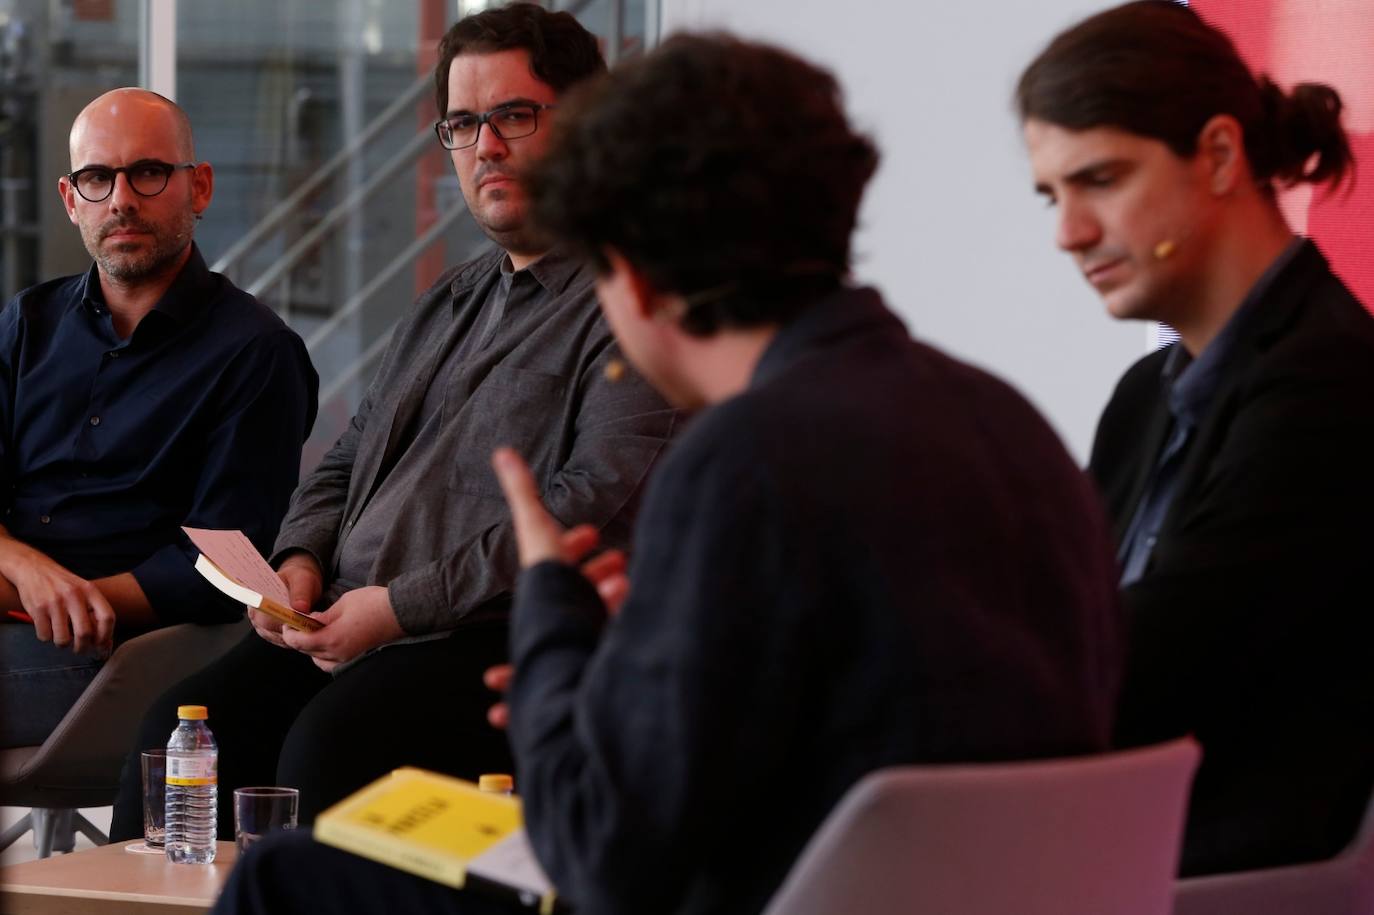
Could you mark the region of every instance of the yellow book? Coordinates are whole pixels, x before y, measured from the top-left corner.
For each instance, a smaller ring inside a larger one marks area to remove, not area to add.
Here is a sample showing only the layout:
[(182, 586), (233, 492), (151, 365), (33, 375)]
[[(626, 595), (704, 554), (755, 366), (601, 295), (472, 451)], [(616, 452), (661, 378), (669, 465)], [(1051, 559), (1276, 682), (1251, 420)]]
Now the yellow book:
[(483, 792), (471, 783), (422, 769), (399, 768), (325, 811), (315, 820), (314, 833), (316, 840), (459, 889), (473, 882), (514, 894), (519, 900), (546, 913), (554, 910), (555, 891), (538, 865), (524, 831), (521, 803), (517, 797)]

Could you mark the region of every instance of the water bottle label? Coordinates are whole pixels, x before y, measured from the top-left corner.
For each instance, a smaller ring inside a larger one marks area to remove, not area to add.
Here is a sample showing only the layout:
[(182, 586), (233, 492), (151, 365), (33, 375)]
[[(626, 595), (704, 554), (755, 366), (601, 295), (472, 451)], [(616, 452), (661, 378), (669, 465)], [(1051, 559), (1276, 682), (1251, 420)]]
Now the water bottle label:
[(166, 784), (174, 786), (204, 786), (217, 784), (217, 756), (178, 757), (169, 755), (166, 761)]

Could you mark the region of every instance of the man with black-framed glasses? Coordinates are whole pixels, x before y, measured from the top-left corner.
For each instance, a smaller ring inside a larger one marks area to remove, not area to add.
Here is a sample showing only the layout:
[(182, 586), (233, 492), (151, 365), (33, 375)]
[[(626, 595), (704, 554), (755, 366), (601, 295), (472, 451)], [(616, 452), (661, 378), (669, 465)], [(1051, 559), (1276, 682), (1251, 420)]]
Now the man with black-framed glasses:
[(509, 102), (483, 114), (457, 113), (450, 117), (444, 117), (435, 123), (434, 128), (442, 146), (449, 150), (465, 149), (477, 145), (481, 128), (484, 124), (502, 141), (521, 139), (538, 131), (538, 112), (556, 109), (556, 105)]
[(197, 170), (200, 164), (194, 162), (168, 163), (157, 160), (141, 160), (126, 166), (112, 168), (104, 165), (86, 166), (65, 176), (67, 181), (85, 201), (93, 203), (102, 203), (112, 195), (118, 176), (124, 174), (131, 189), (141, 197), (155, 197), (165, 190), (174, 172), (179, 169)]
[(196, 221), (212, 200), (214, 176), (210, 164), (197, 162), (186, 113), (164, 97), (141, 89), (118, 89), (98, 97), (75, 119), (70, 136), (71, 170), (57, 180), (63, 203), (95, 263), (84, 273), (44, 283), (19, 293), (0, 315), (0, 596), (0, 748), (39, 744), (80, 694), (124, 633), (185, 621), (232, 621), (242, 611), (207, 584), (192, 567), (195, 555), (180, 526), (243, 529), (264, 551), (270, 546), (299, 474), (300, 450), (315, 417), (317, 378), (299, 337), (256, 300), (207, 268), (192, 238)]
[[(676, 415), (642, 378), (626, 368), (596, 303), (592, 276), (579, 259), (551, 247), (529, 221), (522, 177), (547, 149), (559, 99), (573, 85), (606, 70), (594, 37), (570, 15), (523, 3), (485, 10), (456, 22), (439, 44), (435, 74), (438, 141), (448, 149), (473, 220), (495, 244), (442, 275), (397, 325), (370, 387), (348, 428), (295, 494), (271, 556), (298, 610), (313, 611), (325, 625), (318, 633), (300, 634), (250, 610), (256, 633), (159, 699), (145, 717), (137, 750), (161, 744), (187, 695), (211, 707), (219, 743), (235, 750), (220, 757), (221, 837), (233, 837), (232, 787), (283, 783), (300, 788), (300, 821), (306, 823), (325, 807), (399, 764), (417, 765), (471, 778), (512, 767), (505, 734), (488, 725), (483, 671), (506, 658), (509, 605), (518, 565), (513, 528), (488, 460), (496, 446), (514, 445), (530, 456), (552, 510), (564, 519), (591, 522), (610, 545), (626, 546), (641, 487), (674, 428)], [(132, 755), (110, 830), (114, 838), (141, 835), (139, 765)]]

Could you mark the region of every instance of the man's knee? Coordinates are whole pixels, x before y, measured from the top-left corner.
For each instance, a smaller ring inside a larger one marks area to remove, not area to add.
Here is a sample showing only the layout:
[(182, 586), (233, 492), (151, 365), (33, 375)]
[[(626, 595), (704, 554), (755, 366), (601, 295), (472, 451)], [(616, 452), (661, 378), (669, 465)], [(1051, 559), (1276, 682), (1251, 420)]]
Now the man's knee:
[(287, 732), (279, 757), (278, 772), (283, 784), (302, 784), (314, 780), (333, 763), (357, 754), (358, 744), (367, 742), (366, 722), (356, 719), (341, 718), (317, 702), (305, 707)]

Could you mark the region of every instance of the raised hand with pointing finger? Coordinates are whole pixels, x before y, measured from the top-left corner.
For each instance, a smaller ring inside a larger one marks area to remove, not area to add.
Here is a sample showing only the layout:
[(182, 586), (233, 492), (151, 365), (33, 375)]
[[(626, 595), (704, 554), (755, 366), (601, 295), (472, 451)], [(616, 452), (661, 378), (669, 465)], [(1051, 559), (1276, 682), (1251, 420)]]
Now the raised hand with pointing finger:
[[(512, 512), (521, 564), (525, 568), (547, 559), (573, 564), (587, 556), (598, 544), (596, 528), (584, 524), (565, 531), (543, 506), (534, 480), (522, 458), (513, 449), (501, 448), (493, 454), (493, 467)], [(620, 550), (605, 551), (582, 564), (581, 572), (596, 588), (606, 606), (607, 613), (612, 616), (617, 613), (629, 589), (626, 555)], [(492, 690), (503, 694), (507, 692), (514, 674), (513, 665), (503, 664), (487, 669), (483, 681)], [(493, 726), (503, 728), (508, 725), (509, 713), (505, 702), (498, 702), (488, 711), (488, 719)]]

